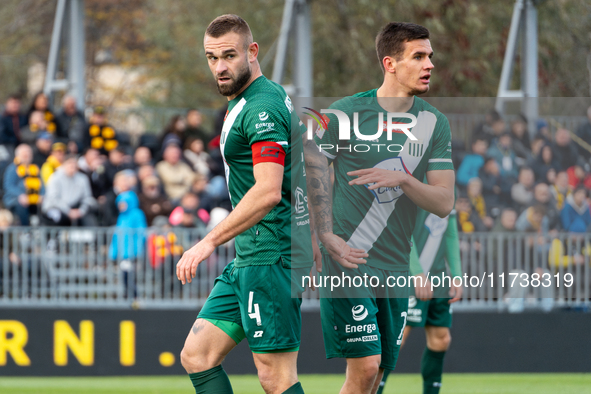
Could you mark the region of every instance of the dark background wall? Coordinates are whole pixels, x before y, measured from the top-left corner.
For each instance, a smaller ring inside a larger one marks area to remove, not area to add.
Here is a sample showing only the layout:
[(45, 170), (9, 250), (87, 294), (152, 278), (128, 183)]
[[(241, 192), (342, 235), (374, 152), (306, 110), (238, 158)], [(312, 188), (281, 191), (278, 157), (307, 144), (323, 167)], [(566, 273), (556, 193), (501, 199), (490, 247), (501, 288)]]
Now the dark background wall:
[[(10, 340), (12, 335), (1, 335), (2, 321), (17, 320), (26, 326), (28, 341), (24, 349), (31, 362), (31, 366), (17, 366), (9, 353), (5, 365), (0, 367), (0, 376), (31, 375), (125, 375), (184, 374), (178, 355), (196, 315), (195, 311), (159, 311), (65, 310), (24, 310), (0, 309), (0, 352), (3, 348), (3, 341)], [(455, 315), (452, 331), (452, 346), (447, 356), (445, 368), (449, 372), (589, 372), (591, 368), (591, 313), (556, 312), (548, 314), (528, 313), (514, 315), (491, 313), (463, 313)], [(94, 326), (94, 361), (92, 366), (82, 366), (70, 351), (67, 366), (57, 366), (54, 362), (54, 324), (55, 320), (66, 320), (78, 336), (80, 320), (91, 320)], [(344, 373), (344, 360), (325, 360), (319, 312), (305, 312), (303, 316), (303, 339), (299, 359), (299, 373)], [(418, 372), (425, 342), (423, 329), (414, 329), (405, 347), (401, 352), (396, 372)], [(125, 320), (133, 320), (136, 327), (136, 360), (134, 366), (121, 366), (119, 358), (119, 324)], [(256, 373), (251, 355), (245, 340), (230, 353), (223, 365), (229, 374)], [(174, 365), (166, 367), (160, 364), (160, 355), (168, 351), (174, 355)]]

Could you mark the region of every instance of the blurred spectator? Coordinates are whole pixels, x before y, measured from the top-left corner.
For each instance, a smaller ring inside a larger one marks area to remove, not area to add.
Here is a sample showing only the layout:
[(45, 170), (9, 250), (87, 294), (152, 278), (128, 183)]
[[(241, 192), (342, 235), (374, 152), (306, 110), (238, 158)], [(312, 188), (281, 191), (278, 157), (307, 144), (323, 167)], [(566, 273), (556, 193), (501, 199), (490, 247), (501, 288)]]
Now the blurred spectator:
[(485, 118), (485, 122), (481, 124), (476, 127), (473, 134), (476, 138), (485, 139), (490, 147), (493, 144), (495, 139), (496, 139), (502, 134), (507, 131), (505, 121), (497, 111), (494, 109), (487, 113)]
[(472, 153), (465, 156), (462, 161), (458, 169), (456, 179), (458, 184), (462, 186), (466, 186), (471, 178), (477, 177), (480, 169), (484, 163), (484, 157), (486, 154), (488, 147), (486, 139), (477, 137), (472, 144)]
[(211, 197), (207, 191), (208, 182), (206, 177), (200, 174), (196, 174), (194, 182), (191, 188), (191, 192), (198, 197), (200, 202), (199, 207), (201, 209), (203, 209), (210, 213), (214, 207), (214, 203)]
[(531, 205), (542, 205), (546, 210), (546, 216), (548, 219), (548, 225), (550, 230), (556, 230), (560, 228), (560, 217), (559, 212), (556, 208), (556, 203), (553, 199), (549, 186), (545, 183), (538, 183), (534, 188), (534, 193), (533, 200)]
[(171, 141), (171, 137), (174, 137), (174, 140), (178, 141), (179, 146), (183, 145), (185, 141), (185, 134), (186, 124), (184, 118), (180, 115), (175, 115), (170, 118), (169, 122), (163, 131), (161, 139), (161, 146), (165, 146), (170, 139)]
[(208, 140), (209, 134), (206, 130), (203, 129), (202, 124), (203, 123), (202, 114), (196, 109), (190, 109), (187, 113), (186, 117), (186, 121), (185, 136), (184, 146), (189, 139), (199, 139), (204, 143)]
[(107, 178), (109, 182), (109, 185), (113, 185), (115, 176), (119, 172), (128, 169), (134, 168), (131, 162), (131, 158), (127, 156), (125, 150), (121, 147), (117, 147), (108, 152), (108, 160), (105, 164), (105, 169)]
[(584, 168), (578, 165), (574, 165), (576, 166), (570, 167), (567, 171), (569, 188), (574, 190), (579, 186), (581, 186), (588, 190), (591, 190), (591, 173), (585, 173)]
[[(141, 191), (144, 180), (148, 178), (149, 177), (154, 177), (158, 178), (155, 168), (151, 165), (143, 165), (137, 169), (137, 175), (139, 186), (139, 191), (140, 189)], [(163, 191), (162, 185), (160, 185), (160, 190)]]
[(577, 164), (579, 157), (577, 148), (574, 142), (572, 142), (569, 131), (565, 129), (561, 128), (556, 131), (555, 140), (553, 147), (554, 152), (559, 166), (559, 171), (564, 171), (573, 166)]
[(30, 225), (30, 216), (38, 213), (38, 204), (42, 204), (45, 191), (43, 183), (40, 177), (40, 171), (39, 167), (32, 163), (33, 153), (31, 147), (25, 144), (20, 144), (15, 150), (15, 157), (14, 162), (9, 165), (4, 173), (3, 186), (4, 191), (3, 200), (4, 206), (9, 209), (18, 217), (21, 225), (26, 226)]
[(43, 92), (38, 92), (33, 98), (31, 105), (28, 110), (27, 115), (29, 119), (32, 114), (37, 111), (41, 112), (46, 122), (46, 131), (47, 131), (53, 134), (58, 138), (67, 138), (67, 136), (62, 134), (60, 129), (56, 122), (55, 116), (49, 107), (49, 101), (47, 97)]
[(101, 156), (98, 150), (89, 147), (79, 159), (78, 164), (79, 170), (88, 177), (92, 192), (93, 197), (95, 198), (100, 206), (104, 205), (106, 201), (106, 196), (111, 187), (107, 178), (103, 156)]
[(149, 148), (144, 146), (139, 146), (135, 151), (133, 157), (133, 164), (136, 170), (145, 165), (152, 165), (152, 154)]
[(531, 167), (533, 168), (535, 174), (535, 178), (537, 182), (542, 182), (553, 183), (556, 171), (559, 167), (557, 160), (554, 157), (553, 151), (551, 145), (546, 143), (541, 148), (539, 153), (531, 163)]
[(175, 289), (175, 284), (179, 282), (176, 277), (176, 264), (183, 254), (184, 250), (175, 233), (171, 231), (171, 227), (167, 218), (161, 216), (157, 216), (153, 223), (153, 232), (148, 238), (148, 244), (147, 248), (149, 256), (150, 266), (154, 269), (153, 276), (162, 278), (161, 295), (163, 297), (168, 298)]
[[(139, 207), (139, 201), (135, 192), (130, 189), (119, 194), (116, 199), (116, 202), (119, 213), (115, 229), (109, 251), (109, 256), (111, 260), (119, 261), (119, 266), (123, 274), (124, 294), (124, 298), (135, 298), (137, 295), (136, 284), (137, 260), (143, 255), (145, 247), (145, 235), (143, 229), (147, 228), (146, 217)], [(118, 173), (116, 178), (126, 177), (129, 175), (122, 173)]]
[(572, 194), (567, 197), (565, 205), (561, 212), (562, 225), (565, 231), (573, 233), (584, 233), (591, 229), (591, 219), (590, 208), (586, 201), (587, 191), (582, 187), (578, 187)]
[(169, 222), (175, 226), (187, 228), (198, 228), (204, 230), (209, 219), (209, 214), (204, 210), (199, 208), (199, 198), (195, 195), (191, 193), (186, 193), (180, 201), (180, 206), (173, 210)]
[(483, 223), (488, 229), (492, 228), (494, 223), (493, 219), (489, 216), (486, 203), (484, 198), (482, 194), (482, 181), (478, 178), (472, 178), (469, 182), (467, 188), (467, 195), (472, 205), (473, 210), (476, 212), (481, 219)]
[(527, 128), (527, 121), (522, 114), (517, 119), (511, 123), (511, 133), (513, 140), (513, 148), (517, 157), (524, 163), (528, 160), (530, 160), (532, 156), (530, 148), (531, 147), (529, 135)]
[(64, 161), (66, 154), (66, 145), (61, 142), (57, 142), (52, 145), (51, 149), (51, 153), (41, 168), (41, 177), (45, 185), (47, 185), (52, 174), (61, 166)]
[(52, 135), (47, 132), (42, 132), (39, 136), (35, 142), (35, 146), (33, 149), (33, 163), (39, 167), (40, 167), (44, 164), (51, 153), (52, 144), (54, 140)]
[(522, 167), (519, 172), (518, 183), (514, 184), (511, 189), (511, 195), (512, 199), (517, 205), (519, 209), (519, 212), (530, 205), (534, 198), (534, 186), (535, 180), (534, 173), (532, 169), (528, 167)]
[(494, 232), (515, 232), (516, 230), (515, 226), (517, 218), (517, 212), (512, 208), (504, 208), (501, 213), (492, 230)]
[[(587, 110), (586, 114), (587, 116), (587, 121), (580, 125), (576, 132), (577, 136), (581, 138), (584, 141), (591, 144), (591, 105)], [(579, 153), (588, 163), (591, 158), (591, 152), (590, 152), (581, 146), (579, 146)]]
[(171, 143), (165, 147), (163, 155), (163, 160), (156, 165), (156, 170), (163, 183), (166, 194), (173, 200), (180, 200), (184, 194), (188, 192), (192, 185), (195, 175), (189, 166), (185, 163), (181, 161), (181, 150), (179, 146)]
[(551, 186), (550, 190), (556, 202), (556, 208), (560, 211), (563, 207), (565, 203), (566, 199), (571, 193), (568, 186), (568, 176), (566, 172), (562, 171), (557, 174), (554, 184)]
[(13, 94), (7, 100), (4, 111), (0, 118), (0, 144), (10, 146), (13, 150), (21, 141), (21, 130), (27, 123), (28, 117), (20, 113), (21, 105), (21, 100), (19, 95)]
[(86, 144), (87, 136), (86, 138), (87, 128), (86, 121), (84, 115), (76, 106), (76, 100), (73, 96), (67, 95), (62, 99), (62, 109), (56, 118), (57, 123), (62, 133), (66, 137), (63, 142), (67, 143), (69, 141), (75, 143), (77, 146), (77, 152), (83, 150)]
[(510, 200), (511, 182), (512, 181), (501, 178), (499, 166), (496, 160), (491, 157), (487, 157), (483, 166), (479, 172), (479, 178), (481, 179), (482, 183), (483, 194), (486, 202), (489, 207), (498, 207), (503, 205), (507, 205), (508, 200)]
[(112, 186), (107, 192), (105, 196), (105, 202), (101, 209), (102, 220), (101, 224), (105, 226), (111, 226), (116, 224), (118, 213), (119, 212), (116, 200), (119, 194), (129, 191), (131, 191), (135, 189), (137, 183), (137, 179), (133, 170), (127, 169), (115, 174)]
[(39, 135), (45, 132), (51, 133), (52, 135), (56, 134), (53, 132), (49, 132), (48, 125), (44, 115), (41, 111), (33, 111), (29, 117), (29, 124), (21, 129), (21, 141), (30, 145), (34, 145), (35, 142)]
[(457, 200), (455, 205), (457, 213), (459, 231), (465, 233), (480, 232), (488, 230), (477, 213), (472, 209), (472, 205), (469, 199), (465, 197), (459, 197)]
[(548, 143), (552, 141), (552, 137), (548, 123), (543, 119), (541, 117), (537, 122), (537, 131), (536, 138), (540, 138), (545, 140), (543, 141), (548, 142)]
[(517, 165), (515, 160), (516, 156), (512, 146), (512, 138), (510, 132), (504, 132), (497, 140), (493, 141), (493, 145), (488, 150), (487, 154), (495, 159), (499, 165), (501, 177), (508, 179), (516, 179), (518, 174), (517, 169)]
[(90, 185), (87, 177), (78, 171), (78, 165), (76, 156), (71, 155), (66, 157), (63, 163), (51, 178), (47, 185), (47, 192), (42, 205), (42, 210), (47, 221), (52, 225), (67, 226), (71, 225), (96, 226), (97, 222), (93, 210), (96, 206), (96, 202), (92, 195)]
[(203, 140), (197, 139), (189, 138), (185, 145), (185, 149), (183, 153), (184, 157), (189, 163), (192, 167), (195, 172), (204, 176), (208, 177), (210, 172), (209, 167), (210, 156), (204, 149), (204, 145)]
[(105, 154), (117, 148), (119, 144), (117, 140), (115, 129), (108, 125), (106, 117), (106, 112), (105, 108), (101, 106), (94, 107), (93, 113), (90, 118), (87, 131), (84, 136), (85, 139), (84, 148), (91, 147), (98, 150), (102, 153)]
[(516, 223), (516, 228), (518, 231), (529, 232), (536, 232), (544, 234), (548, 232), (549, 228), (549, 224), (548, 219), (546, 216), (546, 209), (541, 205), (535, 205), (524, 210), (519, 216)]
[(148, 226), (152, 226), (154, 219), (158, 216), (164, 216), (168, 217), (171, 213), (173, 209), (173, 206), (169, 199), (161, 193), (160, 180), (154, 176), (150, 176), (141, 181), (141, 191), (139, 198), (140, 207), (145, 214)]

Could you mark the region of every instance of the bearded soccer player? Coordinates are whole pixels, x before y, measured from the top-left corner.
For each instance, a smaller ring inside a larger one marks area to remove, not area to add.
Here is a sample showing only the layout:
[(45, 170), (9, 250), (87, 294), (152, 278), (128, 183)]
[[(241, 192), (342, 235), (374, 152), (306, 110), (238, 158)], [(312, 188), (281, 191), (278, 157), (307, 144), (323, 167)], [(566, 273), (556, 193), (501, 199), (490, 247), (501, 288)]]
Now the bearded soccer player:
[[(444, 357), (451, 341), (450, 329), (452, 321), (451, 304), (461, 298), (463, 290), (460, 282), (444, 282), (444, 286), (439, 286), (432, 291), (430, 282), (427, 278), (447, 276), (453, 278), (461, 277), (462, 273), (461, 267), (457, 221), (455, 210), (447, 217), (443, 218), (419, 209), (415, 229), (413, 233), (413, 243), (410, 254), (410, 272), (413, 276), (418, 275), (424, 279), (423, 286), (414, 288), (414, 293), (409, 299), (407, 322), (404, 332), (402, 347), (413, 327), (424, 327), (426, 336), (426, 347), (423, 353), (421, 364), (421, 374), (423, 378), (423, 394), (438, 394), (441, 388)], [(377, 393), (382, 394), (390, 370), (386, 370)], [(449, 273), (446, 267), (446, 261), (449, 266)]]
[[(306, 141), (305, 148), (309, 200), (323, 253), (322, 275), (326, 277), (363, 276), (378, 278), (377, 287), (367, 286), (352, 290), (347, 298), (345, 289), (338, 294), (326, 287), (320, 287), (322, 325), (327, 358), (339, 357), (347, 360), (346, 379), (340, 393), (376, 393), (384, 370), (394, 370), (407, 319), (408, 289), (390, 286), (392, 279), (408, 276), (411, 239), (418, 207), (444, 218), (452, 211), (455, 177), (451, 157), (451, 135), (448, 119), (435, 108), (416, 96), (428, 91), (433, 64), (431, 58), (433, 54), (427, 28), (411, 23), (390, 23), (381, 30), (376, 39), (377, 54), (384, 76), (383, 84), (378, 88), (340, 100), (333, 104), (323, 127), (318, 129), (313, 143)], [(332, 195), (328, 167), (332, 163), (334, 167), (334, 188)], [(342, 111), (350, 121), (346, 122), (334, 110)], [(392, 130), (388, 123), (395, 124), (399, 130)], [(346, 141), (347, 134), (357, 136)]]
[(197, 393), (232, 393), (230, 382), (221, 365), (224, 357), (245, 337), (252, 351), (260, 382), (266, 393), (303, 393), (297, 374), (296, 364), (300, 341), (301, 323), (300, 305), (302, 288), (298, 289), (299, 297), (292, 298), (291, 272), (308, 273), (312, 264), (312, 249), (309, 222), (301, 219), (292, 226), (292, 216), (307, 215), (307, 206), (292, 206), (292, 183), (306, 193), (300, 122), (292, 107), (291, 101), (281, 86), (268, 80), (262, 75), (257, 58), (259, 47), (253, 40), (249, 25), (237, 15), (222, 15), (211, 22), (206, 31), (204, 39), (205, 54), (220, 93), (228, 98), (229, 105), (220, 140), (230, 198), (235, 209), (202, 240), (184, 254), (177, 266), (177, 275), (184, 285), (195, 276), (198, 264), (208, 258), (218, 246), (235, 237), (236, 257), (216, 280), (213, 289), (189, 333), (181, 354), (182, 364), (188, 373)]

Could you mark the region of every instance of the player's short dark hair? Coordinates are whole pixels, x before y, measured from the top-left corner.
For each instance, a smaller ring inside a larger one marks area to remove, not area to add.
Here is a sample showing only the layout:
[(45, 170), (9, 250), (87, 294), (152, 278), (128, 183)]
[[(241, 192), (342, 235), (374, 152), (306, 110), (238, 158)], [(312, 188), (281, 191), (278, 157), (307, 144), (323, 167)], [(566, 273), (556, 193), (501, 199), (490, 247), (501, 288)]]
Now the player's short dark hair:
[(232, 32), (236, 33), (245, 39), (244, 44), (246, 48), (253, 42), (252, 33), (248, 24), (246, 21), (237, 15), (231, 14), (224, 14), (214, 19), (209, 25), (206, 30), (205, 35), (215, 38), (218, 38), (228, 33)]
[(376, 38), (376, 50), (379, 62), (382, 69), (384, 72), (384, 67), (382, 62), (384, 57), (389, 56), (396, 58), (398, 60), (403, 54), (406, 42), (421, 39), (429, 39), (429, 29), (417, 24), (402, 22), (391, 22), (382, 28)]

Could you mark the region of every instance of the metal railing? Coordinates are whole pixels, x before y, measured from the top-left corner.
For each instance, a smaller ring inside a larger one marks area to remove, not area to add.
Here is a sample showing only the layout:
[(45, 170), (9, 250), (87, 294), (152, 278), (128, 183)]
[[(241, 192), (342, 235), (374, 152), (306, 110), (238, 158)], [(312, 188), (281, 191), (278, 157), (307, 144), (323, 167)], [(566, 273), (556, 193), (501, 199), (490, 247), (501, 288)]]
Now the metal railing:
[[(183, 286), (176, 278), (176, 264), (182, 253), (205, 235), (203, 231), (196, 229), (166, 229), (128, 230), (124, 233), (113, 228), (78, 228), (14, 227), (2, 231), (0, 238), (2, 250), (0, 254), (0, 307), (169, 308), (188, 309), (201, 307), (209, 294), (216, 278), (236, 254), (232, 242), (217, 248), (213, 255), (198, 267), (196, 276), (191, 283)], [(560, 233), (545, 236), (525, 233), (476, 233), (460, 235), (461, 254), (465, 288), (463, 299), (454, 305), (455, 310), (508, 310), (516, 312), (530, 308), (549, 310), (560, 307), (590, 307), (591, 301), (591, 233), (579, 235)], [(318, 293), (307, 290), (304, 294), (303, 309), (318, 309)]]

